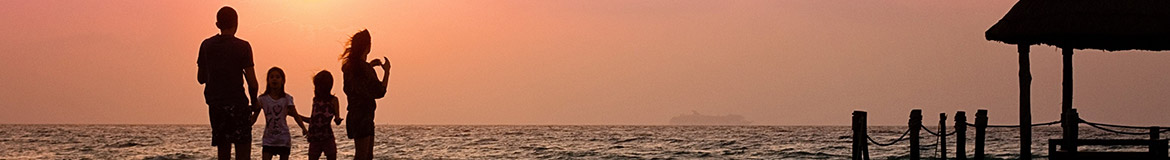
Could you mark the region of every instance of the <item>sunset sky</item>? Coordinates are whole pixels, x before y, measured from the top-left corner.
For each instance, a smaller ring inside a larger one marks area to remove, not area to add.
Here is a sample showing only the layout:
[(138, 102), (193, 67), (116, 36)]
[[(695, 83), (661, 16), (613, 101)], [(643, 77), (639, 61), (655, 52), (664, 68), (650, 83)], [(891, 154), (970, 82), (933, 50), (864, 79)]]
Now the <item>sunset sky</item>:
[[(287, 88), (302, 113), (309, 113), (312, 94), (311, 76), (322, 69), (335, 73), (334, 93), (343, 98), (339, 56), (349, 35), (365, 28), (372, 32), (372, 57), (388, 56), (393, 63), (389, 93), (378, 101), (377, 124), (662, 125), (675, 116), (697, 112), (714, 115), (739, 114), (759, 125), (848, 125), (854, 109), (870, 111), (870, 124), (904, 125), (911, 108), (923, 108), (927, 122), (935, 122), (938, 113), (989, 108), (991, 124), (1016, 124), (1018, 108), (1017, 46), (984, 40), (984, 32), (1008, 11), (1015, 0), (967, 1), (900, 0), (894, 1), (813, 0), (723, 1), (699, 0), (480, 0), (342, 1), (311, 0), (289, 1), (86, 1), (42, 0), (0, 2), (0, 123), (163, 124), (208, 124), (202, 86), (195, 79), (197, 51), (201, 40), (219, 33), (214, 24), (216, 11), (224, 5), (235, 7), (241, 18), (237, 36), (252, 43), (258, 73), (276, 65), (288, 74)], [(1170, 54), (1146, 51), (1107, 52), (1096, 50), (1078, 50), (1075, 59), (1075, 105), (1085, 120), (1138, 125), (1170, 124)], [(1060, 53), (1052, 46), (1032, 46), (1033, 120), (1039, 123), (1058, 119), (1060, 107)]]

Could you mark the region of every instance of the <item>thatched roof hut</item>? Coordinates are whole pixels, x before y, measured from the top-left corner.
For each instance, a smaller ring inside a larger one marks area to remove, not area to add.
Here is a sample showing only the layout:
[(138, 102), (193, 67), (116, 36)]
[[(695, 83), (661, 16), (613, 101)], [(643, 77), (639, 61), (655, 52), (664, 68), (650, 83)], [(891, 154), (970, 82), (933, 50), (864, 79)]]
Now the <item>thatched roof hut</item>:
[[(1077, 140), (1079, 117), (1073, 105), (1073, 77), (1072, 66), (1074, 49), (1098, 49), (1110, 51), (1129, 50), (1146, 50), (1157, 51), (1170, 50), (1170, 0), (1020, 0), (1008, 12), (1005, 16), (985, 32), (986, 40), (998, 41), (1018, 46), (1020, 70), (1020, 159), (1031, 159), (1031, 113), (1030, 96), (1031, 76), (1029, 60), (1030, 46), (1042, 44), (1055, 46), (1061, 48), (1063, 63), (1063, 92), (1061, 106), (1062, 110), (1061, 117), (1064, 140)], [(1061, 150), (1076, 153), (1075, 145), (1066, 144)]]
[(1082, 49), (1100, 49), (1109, 51), (1128, 50), (1170, 50), (1170, 1), (1166, 0), (1019, 0), (1002, 19), (985, 32), (987, 40), (999, 41), (1010, 44), (1044, 44), (1056, 46), (1061, 48)]

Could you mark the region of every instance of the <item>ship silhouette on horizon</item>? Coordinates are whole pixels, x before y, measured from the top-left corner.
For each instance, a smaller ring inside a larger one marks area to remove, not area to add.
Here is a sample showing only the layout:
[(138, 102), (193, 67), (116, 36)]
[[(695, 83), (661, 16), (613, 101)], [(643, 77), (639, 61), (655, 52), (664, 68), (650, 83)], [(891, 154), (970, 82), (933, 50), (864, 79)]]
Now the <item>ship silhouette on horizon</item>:
[(670, 123), (672, 125), (750, 125), (752, 122), (745, 119), (743, 116), (734, 114), (724, 115), (705, 115), (700, 113), (696, 111), (692, 111), (692, 114), (686, 115), (682, 115), (671, 118)]

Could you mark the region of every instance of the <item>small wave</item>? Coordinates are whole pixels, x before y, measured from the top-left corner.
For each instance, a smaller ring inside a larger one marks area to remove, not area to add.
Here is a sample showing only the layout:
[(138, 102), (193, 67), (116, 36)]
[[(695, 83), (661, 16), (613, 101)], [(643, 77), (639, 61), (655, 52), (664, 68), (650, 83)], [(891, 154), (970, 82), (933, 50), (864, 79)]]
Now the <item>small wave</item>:
[(481, 138), (483, 139), (478, 139), (468, 144), (469, 145), (484, 145), (491, 144), (500, 140), (496, 139), (497, 138)]
[(472, 135), (468, 133), (456, 133), (454, 134), (448, 134), (442, 136), (444, 137), (468, 137)]
[(147, 146), (144, 144), (131, 141), (122, 141), (124, 142), (113, 143), (115, 144), (110, 144), (106, 145), (106, 147), (117, 148), (122, 148), (140, 146)]
[(621, 140), (614, 142), (614, 144), (624, 143), (640, 140), (649, 139), (645, 137), (635, 137), (637, 138), (632, 138)]
[(748, 148), (746, 147), (741, 147), (737, 148), (734, 148), (722, 151), (722, 155), (728, 156), (731, 155), (739, 155), (747, 153)]
[(555, 154), (559, 157), (555, 159), (571, 158), (576, 157), (583, 157), (596, 156), (600, 154), (598, 152), (590, 151), (561, 151)]
[(647, 158), (634, 156), (626, 155), (607, 155), (599, 158), (602, 159), (645, 159)]
[(737, 143), (737, 141), (733, 140), (726, 140), (728, 141), (723, 141), (717, 145), (723, 147), (733, 145)]
[(484, 139), (480, 139), (475, 142), (494, 142), (499, 140), (495, 138), (482, 138)]
[(147, 158), (143, 158), (143, 160), (182, 160), (191, 159), (195, 159), (199, 158), (193, 155), (192, 155), (181, 153), (174, 153), (170, 154), (164, 155), (145, 157)]
[(671, 153), (676, 156), (691, 157), (710, 157), (712, 156), (711, 153), (704, 152), (698, 151), (675, 151)]
[(789, 152), (791, 153), (786, 156), (790, 158), (812, 159), (819, 159), (838, 158), (846, 158), (851, 156), (843, 155), (839, 155), (821, 152), (820, 152), (795, 151), (797, 152)]
[(572, 151), (556, 150), (552, 150), (554, 151), (538, 153), (537, 159), (570, 159), (586, 157), (592, 157), (600, 155), (600, 153), (592, 151)]
[(821, 147), (821, 149), (826, 150), (846, 150), (851, 148), (847, 146), (823, 146), (825, 147)]
[(551, 148), (543, 147), (539, 147), (521, 146), (520, 149), (527, 150), (531, 150), (537, 152), (545, 151), (550, 149)]
[(84, 146), (74, 146), (69, 148), (66, 150), (76, 151), (85, 152), (89, 152), (93, 151), (93, 149), (92, 147)]

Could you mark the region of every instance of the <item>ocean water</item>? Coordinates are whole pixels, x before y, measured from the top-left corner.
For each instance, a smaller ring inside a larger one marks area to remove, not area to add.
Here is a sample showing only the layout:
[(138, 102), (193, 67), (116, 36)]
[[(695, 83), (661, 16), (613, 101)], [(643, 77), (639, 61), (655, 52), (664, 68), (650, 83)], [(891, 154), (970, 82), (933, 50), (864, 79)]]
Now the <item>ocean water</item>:
[[(380, 159), (848, 159), (851, 154), (850, 126), (457, 126), (379, 125), (377, 129), (375, 144), (375, 158)], [(0, 159), (213, 159), (216, 151), (210, 144), (210, 130), (208, 125), (0, 125)], [(987, 140), (987, 155), (994, 158), (1010, 158), (1018, 156), (1018, 137), (1015, 129), (989, 129)], [(1059, 127), (1041, 127), (1034, 130), (1033, 153), (1042, 159), (1047, 155), (1047, 139), (1060, 137)], [(902, 159), (909, 153), (907, 141), (890, 146), (870, 146), (871, 157), (875, 159)], [(353, 142), (345, 137), (344, 127), (335, 126), (340, 159), (351, 159), (353, 154)], [(870, 135), (883, 142), (896, 138), (907, 128), (870, 126)], [(307, 143), (301, 133), (293, 131), (292, 159), (307, 159)], [(1123, 136), (1083, 128), (1081, 138), (1120, 138), (1141, 139), (1145, 136)], [(1142, 147), (1081, 147), (1085, 151), (1144, 151)], [(259, 159), (261, 125), (255, 125), (251, 158)], [(928, 147), (921, 150), (924, 157), (937, 157), (937, 149)], [(922, 145), (933, 144), (938, 139), (923, 132)], [(954, 157), (954, 138), (948, 139), (948, 157)], [(968, 156), (973, 153), (973, 140), (968, 140)], [(973, 139), (973, 131), (969, 131), (968, 139)]]

